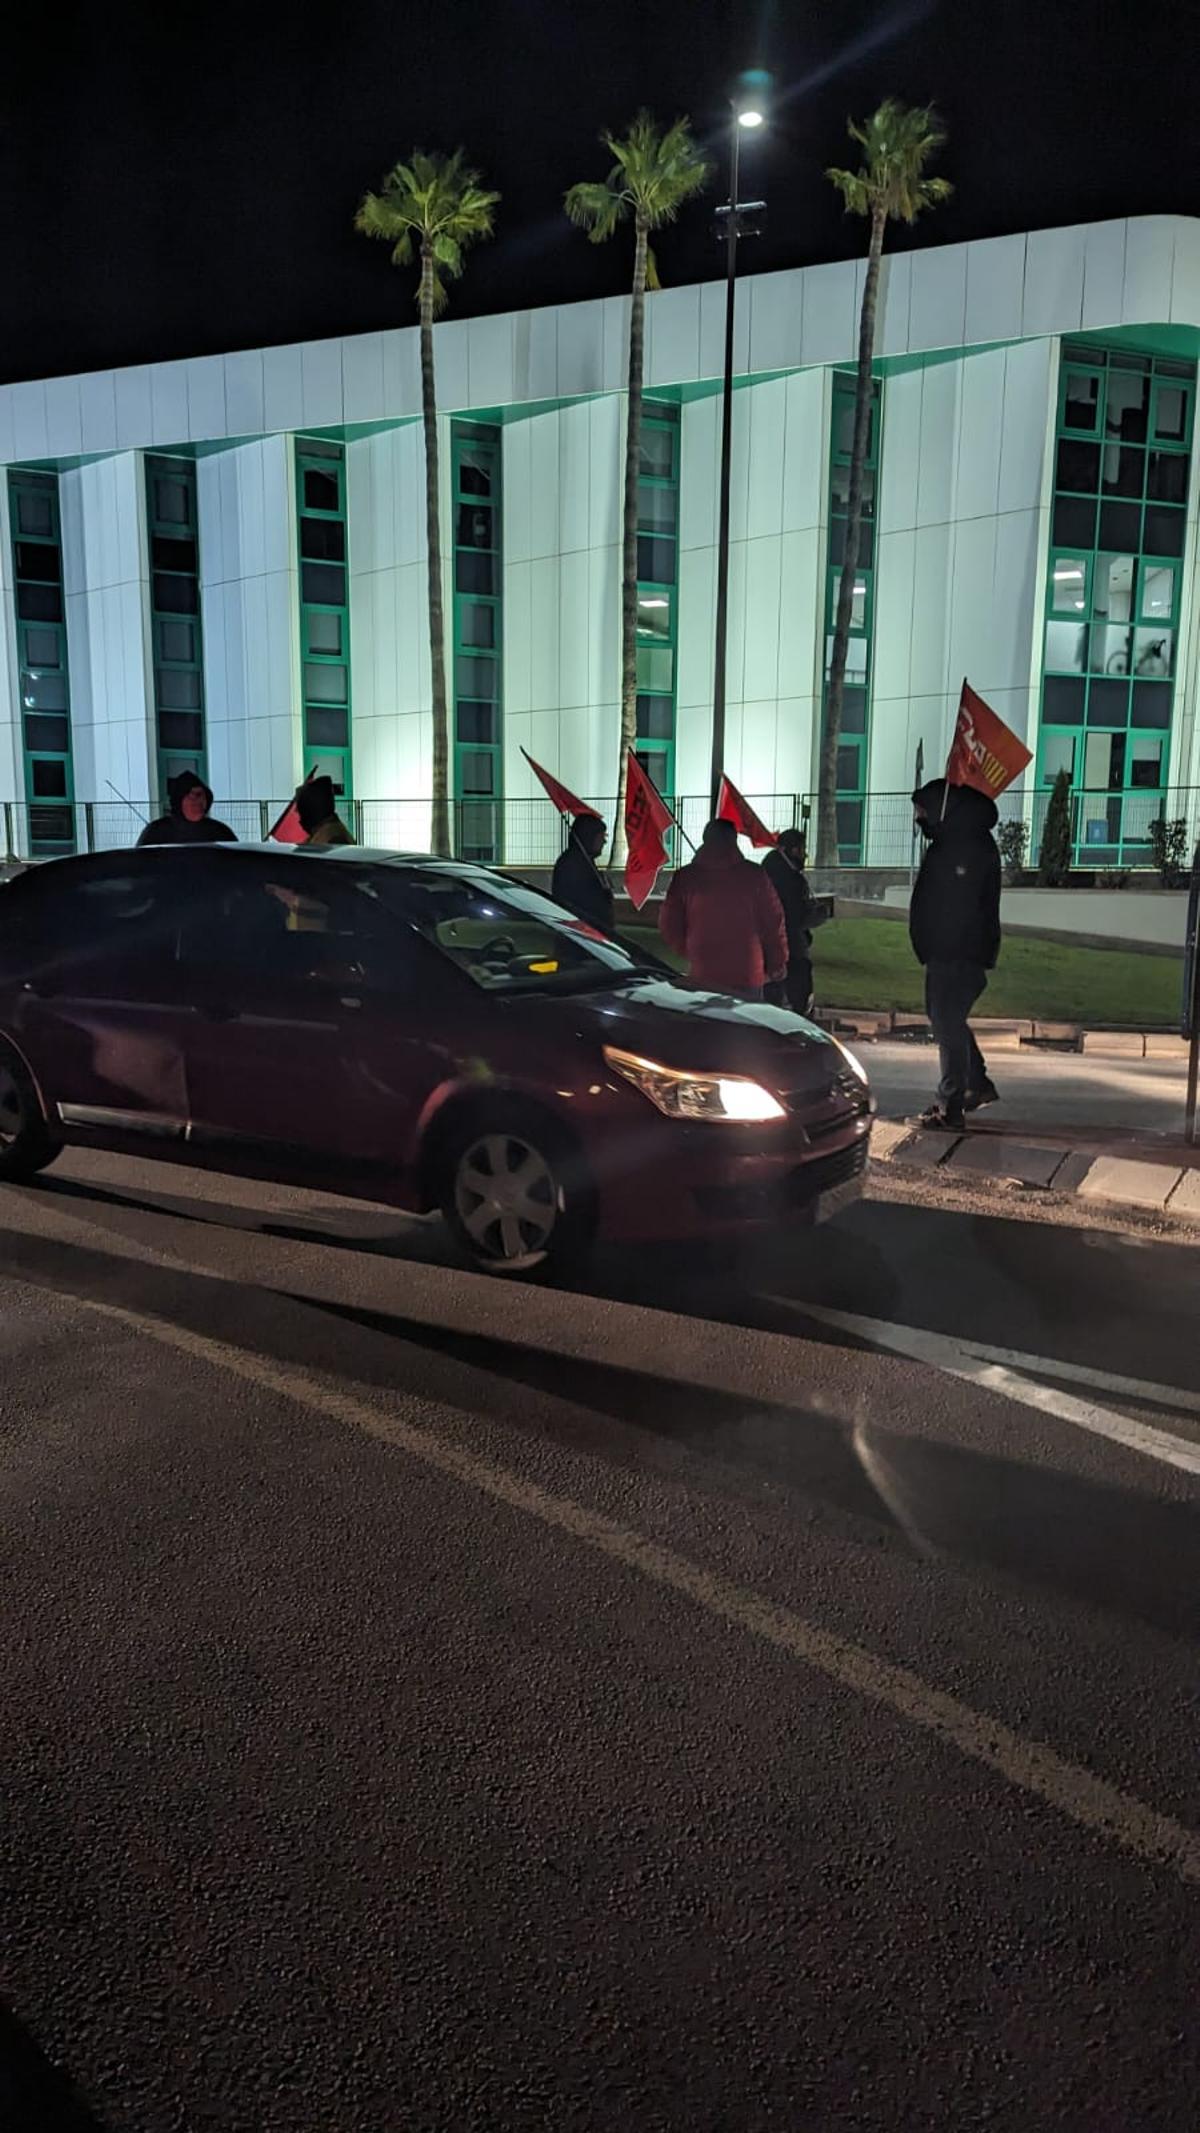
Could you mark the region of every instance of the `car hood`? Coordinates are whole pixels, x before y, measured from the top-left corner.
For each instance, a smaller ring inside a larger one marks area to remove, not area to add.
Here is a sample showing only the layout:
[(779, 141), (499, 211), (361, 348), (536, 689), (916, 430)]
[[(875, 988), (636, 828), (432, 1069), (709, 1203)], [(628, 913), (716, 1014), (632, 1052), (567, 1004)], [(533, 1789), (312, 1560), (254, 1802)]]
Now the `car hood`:
[[(635, 984), (553, 1000), (543, 995), (537, 1003), (559, 1026), (570, 1017), (580, 1039), (627, 1050), (661, 1064), (689, 1071), (735, 1073), (762, 1079), (777, 1091), (823, 1090), (843, 1062), (836, 1042), (810, 1022), (789, 1010), (723, 993), (695, 990), (654, 977)], [(527, 1014), (534, 1004), (527, 995), (521, 1006)]]

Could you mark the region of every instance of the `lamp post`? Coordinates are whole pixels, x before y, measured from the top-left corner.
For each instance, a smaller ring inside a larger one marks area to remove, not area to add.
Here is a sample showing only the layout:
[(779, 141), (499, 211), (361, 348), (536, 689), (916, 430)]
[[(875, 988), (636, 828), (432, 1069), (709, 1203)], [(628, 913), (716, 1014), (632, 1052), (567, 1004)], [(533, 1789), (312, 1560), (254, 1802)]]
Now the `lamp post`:
[(711, 775), (711, 807), (715, 814), (724, 763), (728, 614), (729, 545), (735, 306), (738, 237), (742, 212), (763, 207), (761, 202), (749, 203), (744, 211), (738, 201), (740, 150), (743, 132), (756, 132), (765, 122), (763, 103), (769, 77), (759, 69), (744, 73), (730, 108), (729, 175), (729, 205), (718, 213), (718, 228), (723, 215), (726, 258), (726, 297), (717, 563)]

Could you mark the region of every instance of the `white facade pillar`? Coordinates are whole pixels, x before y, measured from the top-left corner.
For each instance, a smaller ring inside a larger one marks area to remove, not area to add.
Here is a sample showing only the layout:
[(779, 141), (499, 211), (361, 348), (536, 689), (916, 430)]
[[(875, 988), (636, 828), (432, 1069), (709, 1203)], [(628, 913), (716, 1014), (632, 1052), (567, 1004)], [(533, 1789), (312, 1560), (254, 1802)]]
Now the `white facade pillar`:
[(99, 816), (100, 828), (129, 830), (124, 801), (146, 817), (157, 811), (154, 697), (149, 615), (149, 581), (143, 453), (131, 450), (61, 473), (59, 486), (64, 598), (70, 683), (74, 786), (77, 800), (113, 811), (109, 821)]
[(208, 761), (217, 803), (253, 799), (281, 807), (296, 786), (302, 757), (298, 587), (298, 559), (293, 437), (282, 433), (197, 459), (198, 516)]

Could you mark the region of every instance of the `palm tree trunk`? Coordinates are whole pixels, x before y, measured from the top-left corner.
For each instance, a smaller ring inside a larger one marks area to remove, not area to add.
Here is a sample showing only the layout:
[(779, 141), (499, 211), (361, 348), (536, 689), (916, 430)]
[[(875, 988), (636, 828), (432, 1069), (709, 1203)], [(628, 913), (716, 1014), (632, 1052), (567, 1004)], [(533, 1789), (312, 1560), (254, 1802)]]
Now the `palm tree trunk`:
[(636, 745), (637, 663), (638, 505), (643, 399), (645, 302), (648, 239), (646, 223), (637, 217), (630, 321), (627, 422), (623, 515), (620, 751), (613, 844), (614, 859), (621, 860), (625, 851), (624, 810), (627, 752)]
[(868, 260), (861, 308), (854, 425), (844, 548), (823, 723), (818, 780), (817, 865), (827, 867), (837, 864), (838, 848), (836, 817), (837, 772), (843, 701), (854, 590), (860, 550), (864, 477), (870, 431), (873, 359), (880, 260), (886, 221), (886, 214), (877, 207), (872, 213)]
[(449, 776), (449, 746), (440, 529), (439, 468), (436, 389), (433, 346), (433, 258), (428, 246), (423, 245), (419, 298), (422, 407), (425, 452), (428, 567), (428, 604), (432, 686), (432, 801), (431, 850), (437, 856), (451, 855)]

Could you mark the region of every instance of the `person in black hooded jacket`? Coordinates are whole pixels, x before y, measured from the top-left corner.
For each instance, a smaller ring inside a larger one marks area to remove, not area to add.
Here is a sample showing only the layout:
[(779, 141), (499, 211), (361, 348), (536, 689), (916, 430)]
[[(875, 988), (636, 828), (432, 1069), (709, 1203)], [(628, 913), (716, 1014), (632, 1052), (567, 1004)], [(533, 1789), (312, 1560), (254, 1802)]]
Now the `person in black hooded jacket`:
[(987, 972), (995, 966), (1000, 948), (1000, 856), (992, 833), (998, 818), (994, 802), (980, 791), (935, 779), (912, 794), (917, 824), (928, 843), (910, 903), (910, 937), (914, 952), (925, 969), (926, 1008), (940, 1057), (938, 1100), (922, 1115), (924, 1125), (945, 1130), (961, 1130), (967, 1112), (998, 1099), (967, 1018), (987, 985)]
[(551, 893), (555, 899), (596, 930), (609, 936), (615, 931), (615, 909), (613, 891), (598, 863), (607, 838), (607, 826), (599, 816), (587, 814), (576, 816), (572, 822), (567, 842), (553, 869)]
[(213, 792), (194, 771), (183, 771), (168, 780), (169, 812), (146, 825), (138, 840), (138, 846), (153, 846), (237, 841), (235, 833), (224, 823), (212, 816)]

